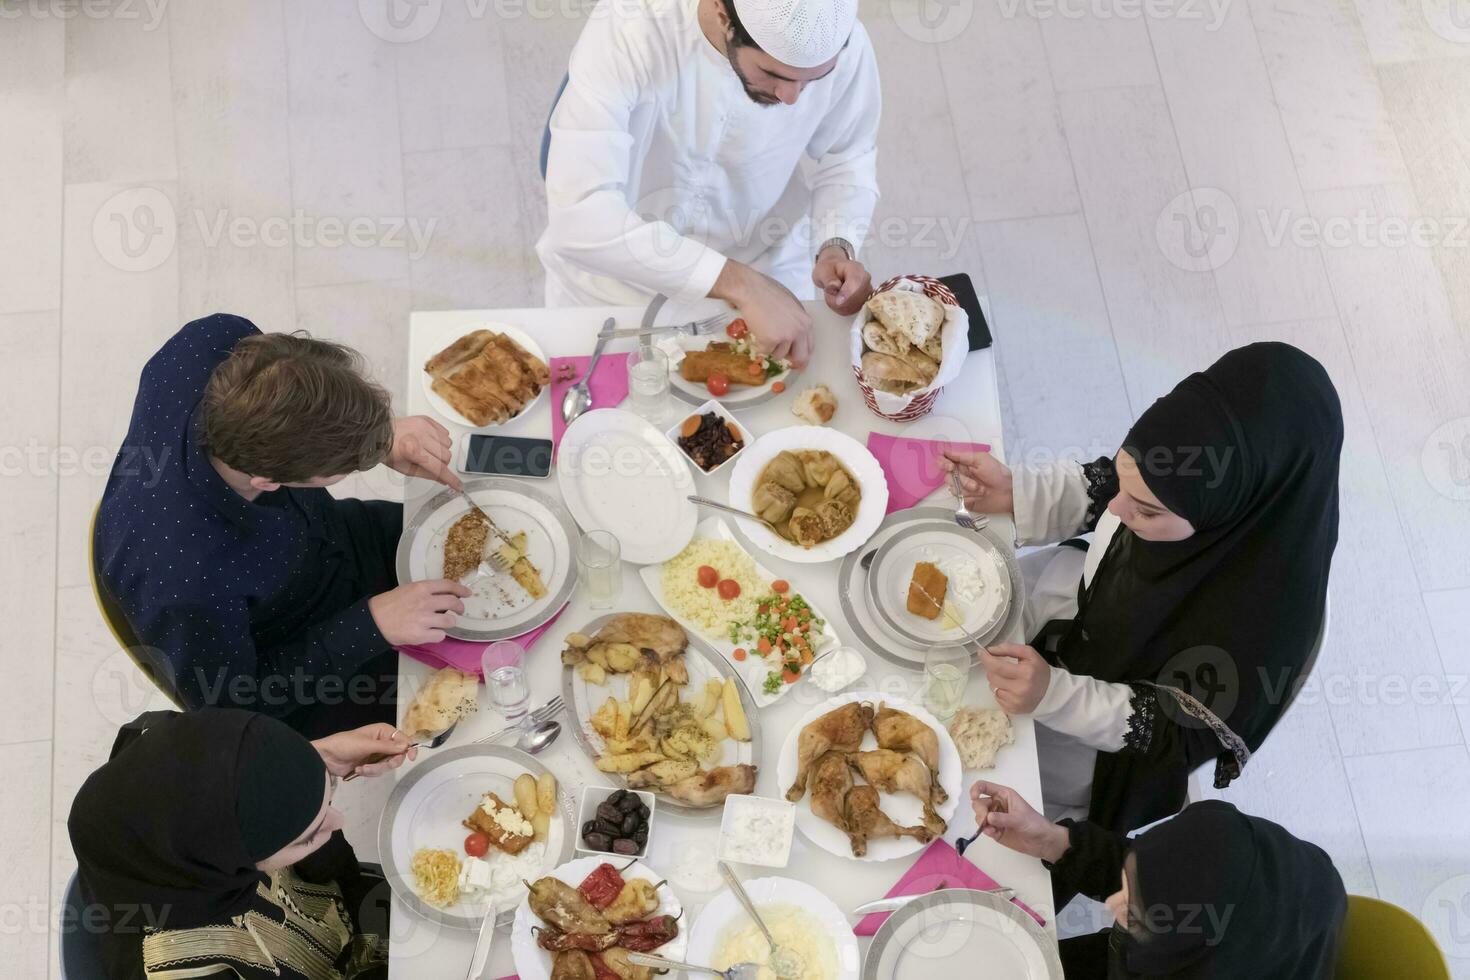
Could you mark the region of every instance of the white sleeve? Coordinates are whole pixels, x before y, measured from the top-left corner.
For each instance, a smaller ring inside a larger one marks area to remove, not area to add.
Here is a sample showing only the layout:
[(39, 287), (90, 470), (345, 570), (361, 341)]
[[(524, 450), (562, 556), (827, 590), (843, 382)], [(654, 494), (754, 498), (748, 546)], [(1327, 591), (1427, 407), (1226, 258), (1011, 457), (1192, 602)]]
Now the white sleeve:
[(1013, 470), (1012, 485), (1017, 545), (1034, 545), (1056, 543), (1079, 532), (1083, 527), (1091, 501), (1088, 494), (1081, 463), (1074, 460), (1064, 460), (1052, 465), (1020, 465)]
[(1102, 681), (1088, 676), (1076, 675), (1053, 665), (1046, 694), (1033, 713), (1034, 720), (1057, 732), (1069, 735), (1097, 751), (1116, 752), (1124, 748), (1131, 712), (1132, 688), (1126, 684)]
[(663, 52), (641, 46), (637, 24), (624, 25), (624, 17), (600, 7), (594, 16), (589, 17), (570, 61), (567, 84), (549, 123), (553, 135), (547, 166), (548, 225), (545, 244), (563, 260), (588, 272), (625, 282), (687, 302), (708, 296), (727, 259), (714, 248), (680, 234), (668, 222), (644, 220), (626, 201), (634, 143), (629, 124)]
[(876, 166), (878, 129), (881, 111), (881, 93), (877, 62), (865, 29), (859, 24), (854, 30), (847, 49), (839, 57), (857, 57), (857, 66), (843, 92), (835, 93), (831, 111), (814, 133), (802, 164), (804, 177), (811, 192), (812, 243), (814, 248), (831, 237), (841, 237), (859, 249), (867, 235), (879, 195)]

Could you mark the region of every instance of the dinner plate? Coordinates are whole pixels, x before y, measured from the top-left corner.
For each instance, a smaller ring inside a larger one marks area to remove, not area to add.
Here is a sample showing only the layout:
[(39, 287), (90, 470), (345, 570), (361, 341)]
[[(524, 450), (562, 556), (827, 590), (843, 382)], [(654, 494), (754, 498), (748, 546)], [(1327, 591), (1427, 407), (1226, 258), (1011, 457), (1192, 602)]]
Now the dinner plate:
[[(721, 744), (722, 754), (718, 760), (705, 764), (706, 769), (725, 765), (746, 764), (761, 765), (762, 741), (756, 706), (748, 688), (726, 659), (695, 633), (686, 629), (689, 641), (684, 656), (689, 679), (680, 697), (686, 701), (701, 693), (707, 680), (735, 677), (752, 738), (748, 743), (726, 738)], [(605, 742), (592, 728), (591, 717), (609, 696), (624, 701), (628, 696), (629, 674), (609, 674), (604, 685), (591, 684), (580, 677), (572, 665), (563, 668), (563, 697), (575, 722), (572, 729), (576, 741), (590, 759), (595, 761)], [(657, 796), (659, 812), (669, 811), (691, 815), (720, 814), (723, 804), (695, 807), (673, 799), (666, 794), (650, 789)], [(577, 631), (592, 636), (616, 613), (597, 618)], [(620, 774), (605, 774), (621, 788), (627, 784)]]
[[(842, 562), (838, 577), (838, 593), (845, 627), (865, 648), (892, 664), (909, 670), (924, 670), (925, 647), (912, 644), (894, 634), (882, 621), (873, 608), (867, 590), (867, 572), (861, 565), (862, 558), (877, 551), (888, 539), (911, 524), (939, 520), (952, 520), (953, 511), (942, 507), (916, 507), (889, 514), (864, 548), (850, 553)], [(992, 531), (986, 529), (974, 533), (987, 537), (1004, 558), (1010, 578), (1012, 596), (1024, 594), (1018, 563), (1010, 552), (1000, 544)], [(1022, 602), (1011, 602), (1005, 620), (990, 639), (1012, 635), (1024, 611)]]
[(578, 524), (585, 530), (599, 529), (611, 532), (619, 541), (622, 559), (638, 564), (661, 562), (679, 553), (693, 536), (698, 517), (696, 506), (686, 498), (695, 491), (693, 476), (683, 456), (663, 434), (637, 415), (617, 409), (598, 409), (580, 416), (566, 429), (557, 456), (557, 478), (565, 503)]
[[(949, 798), (935, 809), (946, 822), (951, 822), (963, 795), (962, 766), (958, 751), (945, 726), (924, 708), (905, 699), (870, 690), (842, 693), (816, 706), (790, 727), (777, 760), (777, 788), (783, 796), (794, 782), (798, 767), (798, 745), (801, 729), (828, 712), (853, 701), (869, 701), (876, 711), (882, 703), (913, 715), (936, 732), (939, 743), (941, 784)], [(811, 811), (811, 794), (809, 788), (796, 805), (796, 825), (809, 840), (833, 854), (855, 861), (887, 861), (915, 853), (928, 846), (913, 837), (886, 838), (870, 840), (864, 857), (853, 856), (847, 834)], [(899, 826), (912, 826), (921, 823), (922, 805), (919, 799), (909, 794), (883, 793), (880, 801), (883, 812)], [(870, 730), (865, 733), (860, 751), (878, 748), (875, 735)]]
[[(665, 594), (662, 583), (665, 563), (642, 567), (640, 575), (656, 602), (690, 634), (699, 636), (729, 660), (733, 670), (741, 677), (758, 707), (765, 707), (778, 701), (796, 685), (781, 683), (774, 694), (767, 694), (764, 687), (768, 674), (773, 670), (780, 674), (780, 662), (774, 658), (767, 660), (758, 655), (750, 642), (732, 643), (727, 634), (713, 635), (705, 633), (692, 621), (684, 618)], [(759, 564), (740, 544), (734, 533), (722, 518), (712, 515), (697, 526), (694, 540), (705, 539), (730, 541), (751, 559), (757, 575), (769, 583), (781, 578)], [(823, 620), (823, 628), (813, 635), (813, 652), (819, 654), (840, 641), (831, 620), (809, 600), (814, 617)], [(734, 661), (732, 652), (738, 647), (748, 650), (745, 661)], [(795, 593), (803, 594), (799, 582), (793, 581), (790, 586)]]
[[(467, 481), (464, 489), (507, 536), (526, 531), (528, 558), (540, 573), (547, 594), (535, 600), (508, 574), (492, 567), (489, 573), (467, 578), (473, 594), (465, 599), (465, 611), (446, 632), (457, 639), (486, 642), (518, 636), (547, 622), (566, 604), (576, 583), (574, 548), (578, 531), (563, 508), (553, 498), (509, 479), (491, 478)], [(465, 500), (454, 491), (445, 487), (423, 504), (404, 527), (395, 560), (399, 583), (442, 578), (444, 545), (450, 527), (470, 510)]]
[(939, 978), (980, 976), (1003, 977), (1009, 980), (1064, 980), (1056, 942), (1023, 911), (1005, 899), (979, 891), (963, 889), (943, 889), (915, 899), (890, 915), (877, 930), (865, 959), (861, 980), (935, 980)]
[[(995, 628), (1003, 624), (1011, 602), (1010, 580), (1002, 552), (989, 538), (958, 526), (952, 519), (910, 523), (890, 536), (876, 549), (866, 580), (869, 597), (882, 622), (896, 635), (921, 647), (966, 643), (969, 636), (982, 645), (994, 635)], [(918, 562), (932, 562), (942, 567), (961, 562), (973, 563), (982, 580), (978, 595), (968, 602), (958, 596), (953, 578), (942, 601), (960, 620), (957, 628), (945, 614), (931, 620), (907, 611), (907, 596), (914, 569)]]
[[(443, 419), (456, 425), (472, 429), (489, 429), (506, 423), (502, 422), (481, 427), (455, 410), (446, 399), (432, 389), (433, 377), (421, 367), (419, 373), (424, 393), (431, 408)], [(507, 336), (549, 367), (549, 361), (543, 350), (529, 334), (517, 327), (503, 323), (489, 322), (475, 325), (457, 336), (455, 340), (477, 330), (488, 329)], [(542, 400), (550, 386), (549, 381), (540, 391), (506, 422), (523, 415)], [(444, 350), (455, 341), (451, 341), (439, 349)]]
[(754, 488), (766, 465), (784, 450), (823, 450), (832, 453), (856, 481), (862, 495), (853, 524), (840, 535), (810, 548), (804, 548), (773, 533), (763, 525), (749, 520), (740, 520), (740, 531), (757, 548), (775, 556), (799, 563), (817, 563), (839, 558), (861, 547), (884, 520), (888, 499), (887, 479), (880, 465), (866, 447), (848, 435), (823, 426), (797, 425), (775, 430), (761, 437), (738, 456), (729, 482), (728, 501), (734, 507), (751, 512)]
[[(473, 744), (438, 750), (411, 767), (397, 783), (380, 818), (378, 835), (379, 859), (392, 890), (413, 912), (434, 923), (477, 932), (489, 908), (485, 901), (461, 901), (445, 910), (431, 906), (418, 896), (411, 871), (414, 852), (422, 848), (453, 850), (463, 862), (463, 842), (468, 833), (462, 822), (476, 809), (485, 793), (491, 792), (514, 804), (513, 780), (524, 772), (538, 776), (550, 770), (528, 753), (505, 747)], [(571, 797), (558, 777), (558, 811), (551, 823), (539, 874), (565, 860), (572, 853), (575, 821)], [(500, 927), (510, 923), (515, 914), (516, 901), (503, 906), (496, 917)]]
[[(531, 910), (528, 898), (523, 898), (515, 910), (510, 936), (513, 961), (520, 980), (549, 980), (553, 954), (537, 946), (532, 927), (545, 927), (540, 918)], [(594, 870), (612, 856), (590, 856), (570, 861), (550, 870), (548, 874), (575, 888)], [(679, 934), (671, 941), (652, 951), (656, 955), (683, 961), (689, 942), (688, 932), (681, 918)], [(681, 916), (683, 906), (671, 886), (658, 888), (659, 906), (651, 915)], [(638, 878), (658, 882), (666, 880), (667, 876), (656, 872), (639, 860), (620, 872), (624, 879)]]
[[(795, 906), (810, 914), (834, 941), (836, 970), (832, 980), (859, 980), (862, 957), (851, 925), (842, 911), (829, 897), (805, 881), (784, 877), (775, 876), (743, 881), (742, 886), (759, 911), (770, 904)], [(727, 931), (750, 922), (749, 917), (733, 894), (726, 888), (704, 906), (690, 931), (687, 963), (713, 964)]]
[[(801, 369), (792, 367), (767, 379), (765, 385), (753, 386), (732, 384), (725, 395), (716, 397), (708, 389), (706, 383), (687, 381), (682, 375), (680, 368), (684, 354), (689, 351), (705, 350), (710, 342), (724, 342), (730, 340), (722, 326), (709, 335), (668, 337), (657, 344), (669, 355), (671, 391), (677, 399), (696, 406), (713, 398), (732, 411), (736, 411), (761, 405), (778, 397), (781, 393), (773, 389), (773, 383), (780, 382), (788, 389), (801, 376)], [(730, 320), (736, 319), (732, 313)]]

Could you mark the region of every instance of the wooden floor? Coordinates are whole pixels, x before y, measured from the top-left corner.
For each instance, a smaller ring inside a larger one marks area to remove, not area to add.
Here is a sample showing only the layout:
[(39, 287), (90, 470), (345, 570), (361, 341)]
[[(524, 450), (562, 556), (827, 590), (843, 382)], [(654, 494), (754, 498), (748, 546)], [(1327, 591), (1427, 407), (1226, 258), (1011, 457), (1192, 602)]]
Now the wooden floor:
[[(884, 75), (880, 216), (887, 231), (867, 252), (875, 274), (965, 271), (990, 290), (1013, 460), (1112, 452), (1133, 417), (1180, 378), (1230, 348), (1262, 337), (1292, 341), (1324, 361), (1339, 388), (1348, 427), (1342, 470), (1342, 536), (1333, 570), (1331, 635), (1312, 683), (1227, 798), (1326, 847), (1352, 891), (1379, 895), (1426, 919), (1463, 977), (1470, 977), (1470, 643), (1470, 18), (1464, 0), (944, 0), (894, 0), (863, 7)], [(183, 320), (221, 309), (248, 315), (266, 330), (305, 329), (359, 346), (400, 399), (409, 310), (538, 304), (542, 289), (531, 249), (545, 218), (536, 160), (543, 121), (583, 15), (575, 0), (393, 2), (406, 19), (386, 20), (386, 0), (130, 0), (109, 8), (58, 0), (0, 0), (0, 540), (5, 682), (0, 688), (1, 961), (8, 976), (58, 976), (46, 923), (72, 868), (65, 818), (77, 785), (105, 757), (115, 726), (151, 702), (97, 618), (85, 571), (87, 523), (126, 424), (139, 365)], [(370, 473), (355, 488), (392, 495), (392, 481)], [(356, 243), (343, 244), (341, 224), (357, 221)]]

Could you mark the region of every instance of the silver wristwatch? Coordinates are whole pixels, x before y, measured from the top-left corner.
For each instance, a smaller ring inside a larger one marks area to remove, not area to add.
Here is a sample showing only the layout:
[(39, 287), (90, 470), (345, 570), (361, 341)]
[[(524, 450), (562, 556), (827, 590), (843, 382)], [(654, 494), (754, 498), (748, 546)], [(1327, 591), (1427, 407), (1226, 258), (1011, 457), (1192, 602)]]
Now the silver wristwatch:
[(845, 239), (840, 237), (832, 237), (821, 243), (816, 252), (814, 258), (819, 255), (829, 247), (837, 247), (843, 250), (849, 260), (855, 259), (855, 250), (852, 244)]

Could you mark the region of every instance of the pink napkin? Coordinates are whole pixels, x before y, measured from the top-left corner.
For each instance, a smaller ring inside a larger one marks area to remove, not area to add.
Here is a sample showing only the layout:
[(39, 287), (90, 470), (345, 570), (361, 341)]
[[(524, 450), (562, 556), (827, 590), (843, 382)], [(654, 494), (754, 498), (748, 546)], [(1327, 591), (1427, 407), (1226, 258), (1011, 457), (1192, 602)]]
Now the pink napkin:
[[(592, 409), (614, 407), (626, 399), (629, 383), (627, 365), (629, 353), (605, 354), (599, 361), (589, 386)], [(565, 391), (583, 379), (591, 356), (551, 357), (549, 368), (552, 379), (550, 391), (553, 447), (558, 446), (566, 427), (561, 417), (560, 405)], [(574, 369), (569, 379), (563, 365), (570, 365)]]
[[(482, 671), (481, 657), (489, 643), (447, 638), (437, 643), (424, 645), (408, 645), (396, 647), (399, 652), (436, 668), (453, 667), (463, 672), (479, 675)], [(528, 651), (539, 637), (549, 629), (561, 614), (561, 609), (548, 622), (520, 636), (511, 639)]]
[[(894, 897), (927, 893), (941, 887), (983, 890), (998, 887), (998, 883), (957, 852), (949, 842), (941, 838), (934, 841), (914, 864), (884, 897)], [(853, 929), (857, 936), (872, 936), (891, 913), (884, 912), (866, 915)], [(1046, 921), (1017, 898), (1011, 902), (1026, 912), (1042, 926)]]
[(990, 445), (978, 443), (964, 443), (890, 436), (876, 433), (869, 434), (867, 446), (884, 470), (889, 488), (888, 513), (912, 507), (944, 483), (946, 478), (938, 463), (942, 453), (948, 450), (990, 451)]

